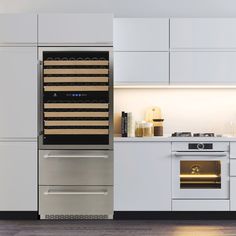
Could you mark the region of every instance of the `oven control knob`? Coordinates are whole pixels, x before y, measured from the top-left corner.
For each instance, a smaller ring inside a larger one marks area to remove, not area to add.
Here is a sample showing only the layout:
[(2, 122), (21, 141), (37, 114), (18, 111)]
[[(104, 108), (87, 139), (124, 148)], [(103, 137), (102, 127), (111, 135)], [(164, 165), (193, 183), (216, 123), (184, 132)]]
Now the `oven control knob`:
[(197, 146), (198, 149), (204, 149), (204, 144), (202, 143), (198, 143)]

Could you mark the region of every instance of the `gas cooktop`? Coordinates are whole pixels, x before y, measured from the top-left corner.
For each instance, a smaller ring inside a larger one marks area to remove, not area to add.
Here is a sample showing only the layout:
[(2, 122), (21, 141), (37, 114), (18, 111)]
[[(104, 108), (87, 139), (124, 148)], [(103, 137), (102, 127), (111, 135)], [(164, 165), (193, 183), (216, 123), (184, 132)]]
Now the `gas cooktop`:
[(215, 134), (213, 133), (193, 133), (193, 134), (190, 132), (174, 132), (172, 135), (172, 137), (215, 137)]

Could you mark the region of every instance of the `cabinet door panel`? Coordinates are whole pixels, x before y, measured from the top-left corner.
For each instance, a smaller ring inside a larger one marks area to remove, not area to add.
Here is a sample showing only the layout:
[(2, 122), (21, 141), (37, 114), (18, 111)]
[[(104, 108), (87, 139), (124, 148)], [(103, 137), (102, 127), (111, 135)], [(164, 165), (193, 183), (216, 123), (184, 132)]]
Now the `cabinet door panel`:
[(236, 52), (172, 52), (170, 58), (170, 84), (201, 84), (208, 85), (216, 84), (214, 85), (236, 84), (236, 66), (235, 68), (236, 60)]
[(39, 44), (46, 43), (68, 44), (72, 43), (76, 44), (83, 43), (87, 44), (90, 43), (108, 43), (112, 44), (113, 40), (113, 19), (111, 14), (39, 14)]
[(236, 177), (230, 177), (230, 211), (236, 211)]
[(235, 32), (236, 24), (236, 19), (230, 18), (198, 18), (182, 18), (177, 19), (170, 19), (170, 36), (171, 34), (170, 43), (170, 48), (185, 48), (189, 49), (193, 48), (197, 49), (201, 48), (202, 49), (206, 48), (210, 49), (219, 48), (236, 48), (236, 30)]
[(236, 142), (230, 142), (230, 158), (235, 159), (236, 159)]
[(37, 47), (2, 47), (0, 50), (0, 109), (1, 113), (0, 120), (0, 138), (9, 138), (14, 137), (18, 138), (33, 137), (37, 137), (37, 72)]
[(27, 44), (28, 43), (37, 43), (37, 15), (31, 14), (0, 14), (0, 44), (23, 43)]
[(114, 152), (115, 160), (114, 169), (114, 209), (117, 211), (167, 211), (171, 210), (171, 144), (162, 142), (160, 143), (155, 142), (151, 143), (144, 142), (140, 146), (140, 142), (116, 142)]
[(114, 20), (114, 50), (117, 51), (168, 51), (169, 47), (169, 19), (153, 18), (118, 18)]
[(114, 52), (114, 75), (115, 85), (124, 84), (169, 84), (169, 56), (167, 52)]
[(0, 142), (0, 184), (1, 188), (0, 201), (0, 211), (37, 211), (37, 142)]

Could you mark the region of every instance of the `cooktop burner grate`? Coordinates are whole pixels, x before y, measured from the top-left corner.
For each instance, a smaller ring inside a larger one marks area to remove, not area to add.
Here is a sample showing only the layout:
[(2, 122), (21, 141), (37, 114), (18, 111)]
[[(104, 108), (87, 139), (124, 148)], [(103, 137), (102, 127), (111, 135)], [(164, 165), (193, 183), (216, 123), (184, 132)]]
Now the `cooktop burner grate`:
[(193, 134), (190, 132), (174, 132), (172, 135), (172, 137), (215, 137), (215, 134), (213, 133), (193, 133)]
[(213, 133), (194, 133), (193, 136), (196, 137), (213, 137), (216, 135)]

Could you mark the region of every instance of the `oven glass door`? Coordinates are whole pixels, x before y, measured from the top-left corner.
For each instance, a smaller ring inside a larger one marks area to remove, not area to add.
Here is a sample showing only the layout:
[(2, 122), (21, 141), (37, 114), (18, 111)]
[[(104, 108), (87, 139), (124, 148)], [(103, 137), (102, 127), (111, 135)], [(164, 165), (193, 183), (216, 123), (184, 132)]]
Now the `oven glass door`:
[(229, 199), (229, 161), (228, 154), (223, 152), (222, 153), (216, 152), (217, 153), (211, 152), (208, 153), (204, 152), (177, 152), (173, 153), (172, 160), (172, 182), (173, 198), (178, 199), (200, 199), (198, 198), (207, 199)]

